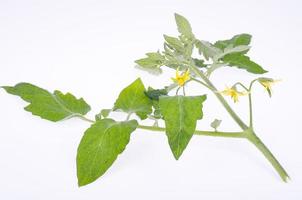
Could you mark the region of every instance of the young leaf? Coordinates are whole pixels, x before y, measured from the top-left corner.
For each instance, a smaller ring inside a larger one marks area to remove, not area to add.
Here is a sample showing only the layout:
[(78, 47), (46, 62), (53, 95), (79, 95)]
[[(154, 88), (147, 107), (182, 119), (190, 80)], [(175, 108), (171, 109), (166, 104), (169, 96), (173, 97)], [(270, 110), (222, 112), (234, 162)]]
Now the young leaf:
[(201, 68), (208, 67), (206, 66), (208, 65), (204, 64), (204, 60), (199, 59), (195, 58), (192, 59), (194, 63), (197, 67)]
[(151, 53), (146, 53), (147, 57), (145, 58), (139, 59), (134, 62), (139, 65), (137, 67), (137, 68), (148, 72), (152, 74), (157, 75), (162, 73), (162, 70), (159, 68), (164, 64), (165, 60), (165, 56), (162, 55), (158, 52), (149, 52)]
[(98, 121), (102, 119), (103, 118), (107, 118), (112, 110), (113, 109), (102, 109), (99, 114), (95, 115), (95, 120)]
[(211, 125), (211, 127), (215, 129), (216, 132), (217, 129), (220, 125), (222, 121), (222, 120), (215, 119), (210, 125)]
[(119, 96), (114, 105), (114, 106), (113, 110), (117, 110), (119, 109), (125, 112), (130, 113), (135, 113), (142, 119), (146, 119), (148, 114), (152, 113), (152, 103), (150, 99), (145, 95), (145, 88), (140, 78), (136, 80), (131, 84), (122, 90)]
[(194, 39), (194, 36), (192, 32), (192, 29), (190, 24), (186, 18), (176, 13), (175, 14), (175, 18), (179, 33), (183, 34), (186, 37), (190, 39)]
[(216, 42), (215, 42), (214, 46), (220, 48), (222, 50), (229, 46), (235, 47), (237, 46), (244, 45), (246, 46), (250, 44), (252, 35), (247, 34), (238, 34), (240, 35), (235, 35), (235, 36), (228, 40), (220, 40)]
[(214, 58), (218, 55), (222, 54), (223, 52), (222, 50), (216, 47), (209, 42), (205, 41), (200, 41), (202, 40), (195, 42), (195, 45), (198, 49), (199, 50), (199, 54), (203, 54), (203, 55), (206, 60), (210, 60), (208, 59), (211, 58), (214, 60)]
[(78, 185), (83, 186), (91, 183), (104, 174), (117, 158), (118, 155), (123, 152), (130, 139), (130, 134), (137, 128), (138, 124), (136, 120), (127, 121), (123, 122), (117, 122), (111, 119), (103, 119), (98, 121), (85, 131), (85, 133), (79, 145), (77, 155), (77, 169)]
[(159, 100), (159, 97), (165, 95), (169, 94), (168, 93), (167, 89), (154, 89), (150, 87), (149, 87), (147, 91), (145, 91), (145, 94), (152, 100)]
[(224, 56), (223, 59), (223, 61), (229, 64), (229, 66), (234, 66), (243, 69), (247, 70), (249, 72), (256, 74), (262, 74), (268, 72), (261, 67), (261, 66), (256, 63), (252, 61), (251, 61), (249, 57), (244, 55), (240, 53), (232, 53), (234, 54), (229, 54)]
[(161, 68), (157, 67), (143, 67), (139, 65), (136, 65), (135, 68), (146, 72), (152, 75), (159, 75), (163, 73), (161, 72), (163, 72)]
[(101, 110), (101, 114), (104, 118), (108, 117), (108, 116), (110, 113), (112, 109), (103, 109)]
[(184, 46), (182, 42), (177, 38), (165, 35), (164, 34), (164, 38), (168, 45), (174, 49), (179, 52), (183, 52), (184, 50)]
[(165, 121), (166, 131), (167, 136), (169, 144), (175, 158), (178, 160), (184, 150), (189, 142), (194, 133), (196, 126), (197, 119), (201, 119), (203, 115), (202, 110), (202, 103), (206, 100), (206, 96), (204, 95), (202, 96), (161, 96), (159, 99), (159, 107)]
[(34, 115), (40, 116), (41, 118), (56, 122), (64, 119), (73, 117), (79, 115), (84, 115), (90, 111), (90, 107), (82, 98), (78, 99), (69, 93), (65, 94), (57, 90), (52, 93), (48, 92), (48, 91), (31, 84), (27, 83), (19, 83), (13, 87), (9, 86), (5, 86), (3, 87), (8, 93), (19, 96), (24, 100), (30, 104), (23, 109), (30, 112)]

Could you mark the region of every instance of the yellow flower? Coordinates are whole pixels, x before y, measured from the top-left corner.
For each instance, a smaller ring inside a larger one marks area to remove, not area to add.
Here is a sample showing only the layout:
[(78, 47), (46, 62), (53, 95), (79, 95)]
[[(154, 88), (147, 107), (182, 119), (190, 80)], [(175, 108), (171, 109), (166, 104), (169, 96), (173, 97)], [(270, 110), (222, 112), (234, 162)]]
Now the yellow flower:
[(271, 97), (272, 93), (272, 85), (276, 83), (277, 82), (281, 81), (280, 80), (276, 80), (268, 78), (259, 78), (258, 80), (261, 85), (266, 89), (270, 97)]
[(220, 92), (220, 93), (224, 95), (229, 96), (233, 99), (234, 103), (238, 102), (239, 100), (239, 96), (243, 96), (248, 94), (245, 92), (241, 92), (237, 91), (236, 87), (232, 87), (232, 88), (227, 87), (226, 89)]
[(180, 74), (179, 75), (179, 71), (177, 68), (176, 73), (176, 77), (171, 79), (180, 86), (184, 86), (184, 85), (190, 78), (190, 73), (188, 68), (185, 72), (184, 72)]

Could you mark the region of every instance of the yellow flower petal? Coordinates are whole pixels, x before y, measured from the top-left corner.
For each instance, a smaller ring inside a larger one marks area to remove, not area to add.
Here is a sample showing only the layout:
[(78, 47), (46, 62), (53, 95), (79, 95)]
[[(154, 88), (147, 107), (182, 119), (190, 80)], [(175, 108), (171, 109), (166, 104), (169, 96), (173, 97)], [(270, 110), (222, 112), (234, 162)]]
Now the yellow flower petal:
[(227, 87), (226, 89), (220, 92), (222, 94), (226, 96), (230, 96), (231, 98), (232, 100), (233, 98), (234, 103), (238, 102), (239, 100), (239, 96), (243, 96), (249, 94), (245, 92), (241, 92), (237, 91), (237, 89), (233, 87), (231, 88)]
[(190, 78), (190, 73), (188, 69), (187, 71), (182, 73), (182, 74), (179, 73), (179, 69), (176, 70), (176, 74), (175, 78), (173, 78), (171, 79), (179, 85), (179, 86), (183, 86)]

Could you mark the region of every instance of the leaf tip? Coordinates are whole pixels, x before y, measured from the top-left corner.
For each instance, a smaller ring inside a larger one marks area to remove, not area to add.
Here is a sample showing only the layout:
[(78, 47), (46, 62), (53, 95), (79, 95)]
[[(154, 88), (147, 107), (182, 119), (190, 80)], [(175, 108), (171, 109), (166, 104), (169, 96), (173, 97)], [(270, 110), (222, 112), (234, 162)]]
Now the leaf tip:
[(173, 154), (176, 161), (178, 161), (181, 155), (179, 155)]
[(9, 86), (0, 86), (0, 88), (4, 89), (7, 93), (12, 87), (10, 86)]
[(177, 13), (174, 13), (174, 16), (176, 20), (180, 18), (185, 18), (183, 16)]
[(82, 187), (87, 185), (93, 182), (94, 181), (85, 181), (78, 178), (78, 187)]

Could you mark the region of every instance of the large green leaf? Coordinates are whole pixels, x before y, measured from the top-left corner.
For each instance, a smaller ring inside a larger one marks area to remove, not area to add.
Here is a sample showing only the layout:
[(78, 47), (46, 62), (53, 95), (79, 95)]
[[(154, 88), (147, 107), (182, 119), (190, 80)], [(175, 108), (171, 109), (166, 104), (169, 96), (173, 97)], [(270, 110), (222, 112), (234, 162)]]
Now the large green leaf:
[(175, 158), (179, 160), (179, 158), (189, 142), (195, 131), (196, 125), (197, 120), (202, 118), (203, 115), (202, 110), (202, 103), (206, 100), (206, 96), (205, 95), (201, 96), (172, 96), (174, 97), (166, 96), (161, 96), (159, 99), (159, 107), (165, 121), (166, 131), (170, 147), (172, 151)]
[(230, 54), (237, 53), (245, 54), (250, 48), (250, 46), (244, 45), (240, 45), (235, 47), (231, 46), (226, 47), (223, 51), (223, 53), (219, 54), (214, 57), (214, 60), (217, 61), (221, 59), (226, 55)]
[(190, 24), (186, 18), (176, 13), (175, 14), (175, 18), (178, 29), (179, 32), (186, 37), (190, 39), (193, 39), (194, 37), (193, 32), (192, 34), (192, 29)]
[(40, 116), (41, 118), (46, 119), (52, 121), (59, 121), (64, 119), (73, 117), (79, 115), (85, 115), (89, 110), (90, 112), (90, 107), (82, 98), (78, 99), (69, 93), (65, 94), (57, 90), (52, 93), (48, 92), (48, 91), (31, 84), (27, 83), (20, 83), (13, 87), (9, 86), (3, 87), (8, 93), (19, 96), (25, 101), (31, 103), (25, 107), (25, 110), (30, 112), (34, 115)]
[(251, 61), (249, 57), (244, 55), (240, 53), (232, 53), (234, 54), (229, 54), (224, 56), (223, 59), (224, 62), (228, 63), (229, 66), (234, 66), (243, 69), (247, 70), (249, 72), (256, 74), (262, 74), (268, 72), (261, 67), (261, 66), (256, 63), (252, 61)]
[(219, 48), (223, 50), (227, 47), (230, 46), (234, 47), (244, 45), (249, 45), (251, 41), (251, 35), (247, 34), (242, 34), (236, 35), (230, 39), (226, 40), (220, 40), (216, 42), (215, 42), (214, 46)]
[(115, 102), (113, 110), (121, 110), (128, 113), (135, 113), (142, 119), (144, 119), (148, 117), (146, 116), (152, 112), (152, 103), (150, 99), (145, 95), (145, 88), (140, 78), (138, 78), (132, 83), (120, 92), (118, 99)]
[(78, 185), (83, 186), (88, 184), (94, 181), (98, 178), (104, 174), (117, 158), (118, 155), (123, 152), (130, 139), (130, 134), (137, 128), (138, 124), (136, 120), (127, 121), (123, 122), (117, 122), (111, 119), (103, 119), (98, 121), (85, 131), (85, 133), (79, 145), (77, 155), (77, 169)]

